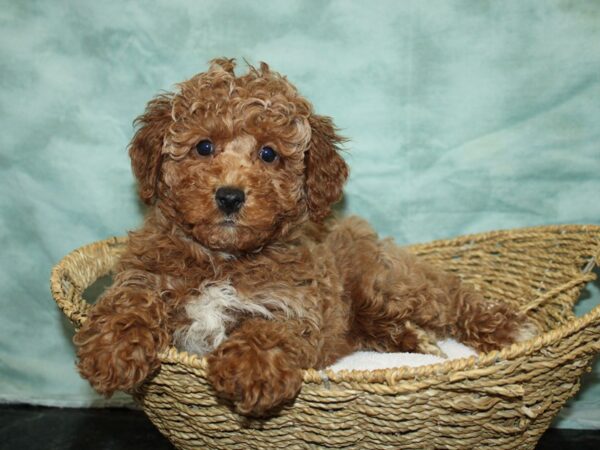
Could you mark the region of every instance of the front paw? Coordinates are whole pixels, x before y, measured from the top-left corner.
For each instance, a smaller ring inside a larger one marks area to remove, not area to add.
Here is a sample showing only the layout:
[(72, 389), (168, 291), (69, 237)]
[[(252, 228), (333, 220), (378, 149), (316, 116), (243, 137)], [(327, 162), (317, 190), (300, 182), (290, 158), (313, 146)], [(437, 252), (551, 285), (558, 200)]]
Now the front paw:
[(302, 372), (290, 359), (283, 350), (278, 347), (263, 349), (242, 340), (229, 340), (217, 348), (208, 358), (209, 369), (208, 378), (219, 395), (233, 402), (238, 412), (244, 415), (261, 417), (268, 414), (278, 407), (294, 398), (298, 393), (302, 384)]
[(142, 328), (132, 328), (120, 331), (114, 330), (96, 334), (93, 330), (87, 329), (84, 326), (73, 339), (78, 346), (78, 369), (81, 375), (88, 380), (96, 391), (106, 396), (111, 396), (116, 390), (130, 391), (142, 383), (159, 365), (156, 348), (155, 339), (149, 330)]

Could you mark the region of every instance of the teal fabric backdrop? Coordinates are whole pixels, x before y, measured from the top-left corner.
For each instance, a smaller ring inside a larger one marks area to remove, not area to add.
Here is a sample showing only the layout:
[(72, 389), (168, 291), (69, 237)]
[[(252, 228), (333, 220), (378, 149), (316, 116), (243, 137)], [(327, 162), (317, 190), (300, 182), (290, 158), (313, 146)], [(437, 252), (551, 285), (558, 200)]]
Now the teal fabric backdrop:
[[(132, 122), (152, 96), (207, 67), (207, 60), (224, 55), (256, 63), (263, 60), (290, 77), (321, 113), (332, 116), (350, 140), (347, 158), (353, 172), (346, 191), (345, 211), (367, 217), (383, 235), (392, 235), (402, 244), (494, 229), (556, 223), (600, 223), (600, 1), (256, 1), (50, 1), (0, 0), (0, 265), (0, 401), (68, 405), (102, 404), (75, 372), (71, 330), (49, 296), (48, 279), (51, 266), (75, 247), (137, 227), (142, 217), (125, 148), (133, 133)], [(558, 425), (565, 427), (600, 427), (600, 370), (597, 365), (577, 399), (564, 411)], [(598, 285), (591, 285), (579, 307), (582, 312), (598, 302)]]

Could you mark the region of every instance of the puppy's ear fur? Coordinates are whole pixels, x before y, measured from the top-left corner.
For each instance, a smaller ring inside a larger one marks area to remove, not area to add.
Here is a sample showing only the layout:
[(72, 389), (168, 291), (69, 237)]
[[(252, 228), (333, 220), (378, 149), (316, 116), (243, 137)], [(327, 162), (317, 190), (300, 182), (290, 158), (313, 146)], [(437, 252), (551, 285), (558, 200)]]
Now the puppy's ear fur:
[(171, 123), (172, 99), (172, 94), (161, 94), (147, 104), (145, 112), (134, 121), (134, 125), (139, 127), (135, 134), (129, 147), (129, 152), (133, 171), (139, 183), (139, 195), (146, 204), (152, 204), (156, 196), (156, 189), (162, 158), (163, 141)]
[(342, 194), (343, 186), (348, 176), (348, 167), (338, 152), (345, 139), (337, 134), (331, 118), (312, 114), (309, 118), (312, 136), (305, 157), (306, 189), (308, 209), (310, 217), (313, 221), (322, 222), (330, 212), (332, 204), (339, 200)]

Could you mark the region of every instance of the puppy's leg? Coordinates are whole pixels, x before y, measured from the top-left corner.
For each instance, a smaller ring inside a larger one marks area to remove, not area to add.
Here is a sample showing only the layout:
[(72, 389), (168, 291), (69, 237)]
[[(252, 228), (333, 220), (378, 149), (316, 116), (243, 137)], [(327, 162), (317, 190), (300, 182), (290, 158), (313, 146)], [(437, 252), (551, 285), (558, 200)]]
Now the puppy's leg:
[(318, 335), (309, 324), (294, 320), (282, 321), (259, 319), (248, 319), (231, 334), (229, 338), (208, 356), (208, 378), (219, 395), (233, 401), (239, 413), (254, 416), (263, 416), (296, 396), (301, 388), (302, 380), (302, 369), (315, 366), (317, 358)]
[(355, 217), (350, 217), (337, 223), (325, 242), (335, 259), (337, 268), (343, 281), (345, 291), (351, 306), (349, 338), (353, 347), (357, 349), (369, 349), (385, 352), (396, 351), (437, 353), (429, 333), (424, 332), (416, 323), (412, 322), (413, 305), (401, 299), (406, 293), (400, 279), (405, 278), (394, 259), (388, 256), (377, 236), (365, 220)]
[(415, 331), (406, 326), (407, 321), (440, 337), (452, 336), (480, 351), (496, 349), (517, 341), (525, 320), (511, 305), (488, 302), (467, 285), (462, 284), (457, 276), (433, 268), (402, 250), (390, 240), (379, 241), (377, 236), (363, 220), (352, 218), (341, 223), (330, 239), (333, 249), (343, 256), (338, 262), (343, 272), (347, 289), (352, 299), (352, 333), (359, 346), (386, 351), (420, 351), (424, 348)]
[(165, 304), (153, 291), (139, 287), (126, 286), (118, 283), (109, 289), (92, 309), (86, 321), (73, 338), (77, 348), (79, 371), (99, 393), (109, 396), (117, 390), (129, 390), (140, 384), (159, 364), (157, 353), (167, 345), (169, 339), (166, 325), (167, 313)]
[(438, 302), (440, 309), (446, 310), (442, 320), (431, 320), (432, 311), (425, 311), (422, 318), (426, 321), (430, 320), (432, 327), (438, 334), (452, 336), (464, 343), (479, 351), (486, 351), (497, 350), (510, 344), (528, 339), (536, 335), (536, 331), (533, 325), (526, 320), (526, 316), (518, 311), (516, 307), (507, 303), (496, 302), (485, 299), (470, 286), (462, 283), (458, 277), (447, 274), (438, 274), (435, 279), (435, 283), (441, 283), (444, 287), (444, 294)]

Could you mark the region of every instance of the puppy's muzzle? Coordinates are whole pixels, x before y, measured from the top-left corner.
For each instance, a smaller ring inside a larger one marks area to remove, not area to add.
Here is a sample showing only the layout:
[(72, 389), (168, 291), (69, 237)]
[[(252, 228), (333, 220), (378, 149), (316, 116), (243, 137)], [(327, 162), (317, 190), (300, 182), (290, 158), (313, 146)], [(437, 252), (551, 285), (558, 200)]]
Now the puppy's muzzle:
[(245, 200), (245, 195), (243, 191), (239, 189), (231, 187), (220, 187), (215, 194), (215, 200), (219, 208), (223, 213), (228, 214), (232, 214), (238, 212), (241, 208)]

